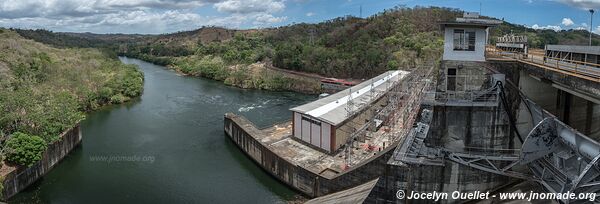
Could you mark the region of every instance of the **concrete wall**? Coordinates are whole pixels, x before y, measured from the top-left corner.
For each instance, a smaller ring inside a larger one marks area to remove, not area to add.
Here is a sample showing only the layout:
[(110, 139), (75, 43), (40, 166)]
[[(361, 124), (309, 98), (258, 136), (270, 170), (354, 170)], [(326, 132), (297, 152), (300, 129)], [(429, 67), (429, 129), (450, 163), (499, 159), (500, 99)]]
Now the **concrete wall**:
[(463, 152), (469, 148), (507, 149), (509, 145), (509, 140), (512, 139), (510, 123), (507, 115), (501, 107), (459, 107), (437, 106), (434, 109), (434, 119), (430, 128), (431, 132), (426, 142), (439, 145), (445, 148)]
[[(548, 70), (537, 67), (537, 66), (524, 63), (519, 63), (517, 66), (523, 71), (529, 75), (534, 76), (538, 78), (550, 81), (578, 92), (586, 94), (593, 97), (600, 98), (600, 83), (584, 79), (558, 72)], [(497, 67), (500, 71), (504, 65), (510, 64), (512, 63), (494, 63), (495, 67)]]
[[(516, 136), (511, 125), (509, 115), (502, 103), (497, 106), (433, 106), (433, 119), (430, 125), (428, 136), (424, 141), (427, 146), (444, 148), (457, 152), (467, 152), (485, 149), (514, 149)], [(422, 192), (451, 192), (456, 191), (467, 192), (493, 190), (498, 188), (511, 181), (508, 177), (482, 171), (446, 159), (442, 165), (406, 164), (396, 165), (397, 162), (390, 162), (387, 166), (385, 172), (365, 203), (412, 203), (416, 201), (401, 200), (397, 199), (395, 194), (399, 190)], [(469, 76), (469, 80), (457, 84), (457, 87), (464, 87), (464, 90), (481, 90), (490, 85), (486, 79), (492, 72), (488, 63), (482, 62), (448, 61), (443, 61), (437, 90), (442, 92), (446, 90), (447, 74), (447, 68), (457, 68), (457, 75)], [(507, 92), (508, 109), (511, 114), (515, 114), (518, 107), (518, 93)], [(420, 200), (415, 203), (459, 203), (463, 201), (449, 200), (438, 202), (430, 200)], [(519, 78), (519, 74), (515, 75), (507, 75), (507, 78)], [(459, 64), (462, 68), (458, 69)]]
[(82, 138), (79, 125), (78, 125), (73, 128), (63, 133), (59, 140), (49, 145), (47, 150), (44, 153), (42, 159), (32, 166), (27, 168), (26, 167), (22, 167), (15, 169), (4, 176), (2, 196), (3, 200), (6, 200), (15, 195), (46, 174), (70, 152), (75, 147), (80, 144)]
[[(464, 201), (456, 200), (444, 200), (436, 202), (432, 200), (422, 200), (416, 201), (402, 200), (396, 199), (396, 191), (401, 190), (408, 192), (451, 192), (455, 191), (468, 192), (494, 190), (509, 183), (511, 179), (503, 176), (478, 170), (446, 159), (442, 165), (406, 164), (396, 165), (397, 162), (389, 162), (384, 173), (366, 201), (366, 203), (460, 203)], [(512, 147), (511, 138), (515, 136), (510, 132), (511, 128), (506, 113), (501, 107), (459, 107), (435, 106), (433, 118), (425, 143), (431, 147), (442, 147), (458, 152), (467, 152), (476, 148), (487, 148), (506, 149)]]
[(439, 70), (439, 74), (437, 91), (448, 91), (448, 69), (455, 69), (456, 71), (455, 83), (456, 91), (464, 91), (481, 90), (486, 81), (489, 70), (486, 69), (487, 64), (484, 62), (455, 61), (442, 61), (441, 68)]
[(384, 173), (385, 166), (396, 146), (392, 145), (382, 151), (377, 153), (378, 155), (355, 166), (343, 173), (339, 173), (332, 177), (327, 177), (318, 174), (321, 172), (312, 172), (297, 165), (277, 155), (268, 147), (256, 140), (254, 136), (264, 133), (253, 124), (245, 118), (234, 114), (228, 113), (224, 119), (224, 128), (226, 136), (230, 138), (242, 151), (264, 170), (285, 184), (309, 197), (317, 197), (354, 187), (377, 178)]
[(509, 183), (515, 181), (509, 178), (489, 173), (485, 173), (481, 171), (460, 164), (449, 162), (445, 162), (445, 166), (417, 165), (406, 165), (402, 166), (392, 165), (388, 165), (385, 170), (385, 174), (380, 178), (377, 184), (371, 192), (365, 203), (395, 203), (399, 204), (408, 203), (463, 203), (464, 201), (448, 199), (439, 201), (429, 200), (412, 200), (396, 199), (396, 193), (399, 189), (408, 192), (446, 192), (450, 193), (454, 191), (467, 192), (495, 190)]
[(593, 103), (586, 100), (582, 98), (575, 96), (571, 96), (571, 106), (568, 118), (569, 118), (568, 124), (575, 129), (600, 142), (600, 104)]
[[(586, 100), (582, 98), (556, 88), (551, 83), (542, 81), (532, 77), (528, 72), (521, 70), (523, 71), (519, 71), (520, 75), (519, 87), (521, 91), (537, 104), (563, 121), (564, 123), (594, 139), (600, 140), (600, 105)], [(527, 114), (526, 109), (522, 109), (519, 114), (521, 122), (530, 122), (523, 118)]]
[[(470, 28), (450, 27), (446, 27), (444, 34), (444, 47), (443, 60), (450, 60), (473, 61), (485, 61), (485, 50), (486, 40), (487, 34), (486, 29), (480, 28)], [(455, 29), (462, 29), (466, 31), (476, 31), (476, 36), (475, 51), (454, 51), (454, 44), (453, 37)]]

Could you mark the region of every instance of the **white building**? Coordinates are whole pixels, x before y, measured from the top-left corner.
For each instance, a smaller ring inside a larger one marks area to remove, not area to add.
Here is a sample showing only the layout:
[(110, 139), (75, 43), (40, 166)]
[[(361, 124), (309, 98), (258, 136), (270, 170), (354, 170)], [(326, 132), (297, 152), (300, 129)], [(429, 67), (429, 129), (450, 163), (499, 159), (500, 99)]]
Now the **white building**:
[(478, 13), (473, 13), (465, 12), (464, 17), (462, 18), (457, 18), (456, 21), (450, 22), (445, 22), (441, 23), (442, 28), (444, 31), (444, 47), (443, 60), (468, 61), (485, 61), (485, 47), (488, 41), (489, 28), (499, 25), (503, 21), (488, 19), (480, 19)]
[[(353, 132), (354, 128), (358, 128), (364, 124), (366, 120), (370, 119), (377, 108), (383, 106), (388, 101), (383, 99), (387, 92), (391, 89), (390, 85), (403, 79), (410, 72), (402, 71), (389, 71), (374, 78), (347, 89), (310, 103), (299, 106), (291, 109), (293, 113), (293, 135), (295, 139), (302, 141), (323, 151), (330, 153), (334, 152), (345, 144)], [(348, 104), (351, 98), (353, 105), (349, 107)]]

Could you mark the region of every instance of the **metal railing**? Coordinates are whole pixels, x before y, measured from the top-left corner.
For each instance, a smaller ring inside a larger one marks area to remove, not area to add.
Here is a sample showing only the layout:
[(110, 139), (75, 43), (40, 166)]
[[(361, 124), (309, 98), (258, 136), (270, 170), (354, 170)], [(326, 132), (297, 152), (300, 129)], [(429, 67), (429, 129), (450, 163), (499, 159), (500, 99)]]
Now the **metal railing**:
[(447, 91), (449, 92), (437, 92), (436, 95), (435, 99), (437, 100), (446, 101), (461, 101), (482, 102), (497, 102), (499, 97), (497, 92), (489, 92), (473, 91), (457, 92), (453, 92)]
[(450, 102), (485, 103), (494, 104), (498, 104), (500, 99), (498, 89), (491, 89), (493, 90), (475, 91), (448, 91), (444, 92), (426, 91), (424, 99), (427, 102), (440, 102), (445, 103)]
[(488, 46), (486, 49), (486, 58), (505, 58), (516, 60), (521, 62), (530, 63), (542, 68), (554, 71), (559, 71), (572, 76), (596, 82), (600, 82), (600, 64), (592, 63), (583, 61), (564, 59), (546, 56), (542, 53), (536, 52), (527, 53), (529, 54), (503, 51), (492, 46)]

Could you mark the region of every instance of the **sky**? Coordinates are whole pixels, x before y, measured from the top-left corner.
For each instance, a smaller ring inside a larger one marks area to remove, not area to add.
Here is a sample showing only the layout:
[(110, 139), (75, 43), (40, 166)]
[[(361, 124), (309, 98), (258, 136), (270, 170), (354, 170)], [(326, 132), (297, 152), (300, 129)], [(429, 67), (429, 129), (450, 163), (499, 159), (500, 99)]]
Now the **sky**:
[[(197, 29), (203, 26), (217, 26), (242, 29), (274, 27), (303, 22), (314, 23), (346, 15), (361, 16), (366, 17), (399, 5), (411, 7), (418, 6), (438, 6), (456, 8), (467, 11), (480, 12), (484, 15), (494, 17), (536, 29), (566, 30), (571, 29), (589, 29), (590, 21), (589, 9), (600, 10), (600, 0), (394, 0), (232, 0), (0, 0), (0, 27), (9, 27), (33, 29), (45, 29), (60, 32), (127, 33), (155, 34)], [(600, 11), (593, 16), (593, 31), (600, 34)]]

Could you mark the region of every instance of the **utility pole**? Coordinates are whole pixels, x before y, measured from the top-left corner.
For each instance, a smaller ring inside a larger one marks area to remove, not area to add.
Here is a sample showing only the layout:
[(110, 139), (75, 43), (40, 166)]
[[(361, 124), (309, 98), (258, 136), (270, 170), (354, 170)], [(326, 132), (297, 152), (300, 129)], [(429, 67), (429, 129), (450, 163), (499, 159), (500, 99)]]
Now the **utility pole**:
[(362, 18), (362, 3), (360, 6), (360, 12), (359, 17)]
[(593, 23), (592, 25), (593, 21), (593, 18), (594, 10), (592, 9), (589, 10), (590, 14), (590, 26), (589, 41), (589, 46), (593, 45), (592, 44), (592, 35)]
[(311, 46), (314, 45), (315, 32), (316, 32), (314, 28), (311, 28), (309, 31), (309, 43)]

